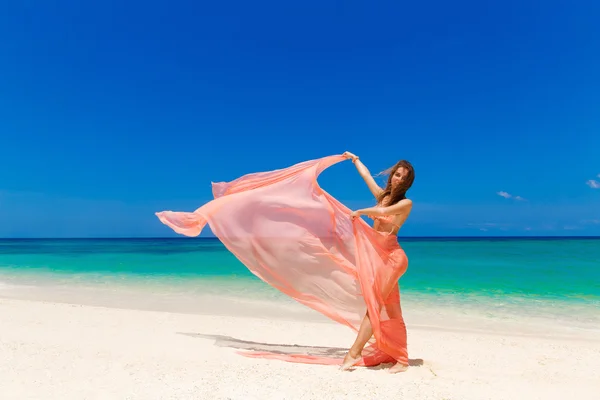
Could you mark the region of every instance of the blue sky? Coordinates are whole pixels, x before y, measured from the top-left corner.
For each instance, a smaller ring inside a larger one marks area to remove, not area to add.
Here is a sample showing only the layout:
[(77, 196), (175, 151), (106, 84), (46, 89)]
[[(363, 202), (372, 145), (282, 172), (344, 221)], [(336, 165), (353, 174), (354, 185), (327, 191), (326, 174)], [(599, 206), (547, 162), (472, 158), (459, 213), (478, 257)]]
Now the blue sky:
[[(600, 235), (600, 23), (600, 7), (597, 2), (507, 1), (492, 5), (477, 1), (437, 2), (252, 2), (228, 1), (207, 3), (174, 1), (109, 1), (99, 3), (26, 1), (0, 7), (0, 134), (0, 237), (176, 236), (153, 216), (157, 210), (193, 210), (210, 199), (210, 182), (231, 180), (245, 173), (279, 168), (310, 159), (352, 150), (376, 173), (404, 157), (416, 167), (416, 181), (409, 194), (416, 205), (401, 234), (413, 236), (464, 235)], [(319, 182), (331, 193), (353, 208), (371, 205), (370, 194), (349, 162), (326, 171)]]

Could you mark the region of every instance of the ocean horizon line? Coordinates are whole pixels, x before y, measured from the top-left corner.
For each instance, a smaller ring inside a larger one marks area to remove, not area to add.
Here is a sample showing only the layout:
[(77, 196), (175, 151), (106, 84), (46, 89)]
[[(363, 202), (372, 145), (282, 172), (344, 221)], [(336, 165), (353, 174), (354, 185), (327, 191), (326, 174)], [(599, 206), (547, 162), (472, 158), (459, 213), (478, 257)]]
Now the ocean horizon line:
[[(600, 239), (600, 235), (485, 235), (448, 235), (446, 236), (436, 235), (430, 236), (397, 236), (402, 240), (448, 240), (453, 239), (457, 240), (464, 239), (482, 240), (491, 239), (549, 239), (571, 239), (575, 240), (588, 239)], [(0, 237), (0, 240), (5, 241), (20, 240), (18, 241), (31, 240), (54, 240), (58, 241), (65, 240), (200, 240), (220, 240), (215, 236), (194, 237), (178, 236), (124, 236), (102, 237), (97, 237)]]

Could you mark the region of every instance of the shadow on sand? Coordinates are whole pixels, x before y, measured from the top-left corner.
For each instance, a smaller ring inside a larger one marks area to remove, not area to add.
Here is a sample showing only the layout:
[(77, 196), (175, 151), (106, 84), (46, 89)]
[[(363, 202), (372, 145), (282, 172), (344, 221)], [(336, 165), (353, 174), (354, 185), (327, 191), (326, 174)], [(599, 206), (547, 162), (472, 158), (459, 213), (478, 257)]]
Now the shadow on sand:
[[(269, 352), (285, 355), (300, 354), (322, 357), (343, 358), (349, 349), (345, 348), (312, 346), (276, 344), (265, 343), (242, 340), (227, 336), (221, 335), (215, 335), (196, 333), (188, 333), (178, 332), (178, 334), (198, 338), (206, 339), (215, 341), (215, 345), (219, 347), (225, 347), (248, 351)], [(425, 363), (422, 359), (409, 359), (409, 365), (413, 367), (416, 366), (421, 366)]]

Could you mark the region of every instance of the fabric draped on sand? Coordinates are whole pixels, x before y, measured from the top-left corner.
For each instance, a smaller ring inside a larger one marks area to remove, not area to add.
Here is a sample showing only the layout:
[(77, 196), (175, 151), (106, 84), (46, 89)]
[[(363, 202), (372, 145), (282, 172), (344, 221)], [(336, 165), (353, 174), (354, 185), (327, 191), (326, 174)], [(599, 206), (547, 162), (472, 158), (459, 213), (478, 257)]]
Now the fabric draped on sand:
[[(214, 199), (193, 212), (178, 212), (166, 211), (155, 213), (161, 221), (178, 233), (189, 236), (198, 236), (207, 222), (212, 231), (233, 254), (257, 277), (299, 302), (352, 329), (357, 332), (367, 309), (373, 326), (374, 336), (363, 352), (363, 359), (356, 365), (369, 366), (398, 361), (408, 365), (406, 329), (401, 312), (398, 279), (407, 270), (408, 261), (395, 236), (376, 231), (360, 218), (351, 218), (351, 210), (320, 188), (316, 179), (326, 168), (345, 160), (340, 154), (300, 163), (280, 170), (249, 174), (227, 183), (212, 183)], [(341, 364), (343, 355), (330, 356), (268, 352), (242, 352), (244, 356), (280, 359), (286, 361), (322, 364)]]

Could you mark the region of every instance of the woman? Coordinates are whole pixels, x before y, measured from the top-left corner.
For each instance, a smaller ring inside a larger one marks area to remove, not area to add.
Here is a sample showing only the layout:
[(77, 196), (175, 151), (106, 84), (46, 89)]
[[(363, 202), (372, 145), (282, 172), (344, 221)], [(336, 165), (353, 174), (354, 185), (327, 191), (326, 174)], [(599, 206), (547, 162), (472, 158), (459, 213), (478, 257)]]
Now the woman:
[[(410, 201), (405, 198), (405, 193), (415, 176), (409, 163), (403, 161), (391, 168), (388, 184), (384, 190), (378, 187), (366, 168), (354, 154), (347, 153), (301, 162), (283, 169), (247, 174), (232, 181), (212, 184), (214, 199), (192, 212), (161, 211), (156, 214), (162, 222), (180, 234), (197, 237), (208, 223), (212, 232), (255, 276), (300, 303), (357, 332), (357, 339), (345, 359), (334, 351), (314, 351), (310, 354), (282, 352), (239, 352), (245, 356), (305, 363), (351, 366), (374, 366), (384, 363), (399, 363), (390, 371), (397, 372), (409, 364), (406, 346), (406, 331), (400, 307), (398, 279), (406, 270), (408, 261), (397, 240), (396, 233), (410, 211)], [(317, 180), (322, 171), (351, 158), (378, 200), (378, 207), (352, 211), (320, 187)], [(374, 228), (361, 219), (358, 215), (369, 215), (375, 219)], [(365, 348), (371, 336), (375, 339)]]
[[(401, 160), (388, 170), (389, 174), (387, 185), (384, 190), (377, 184), (364, 164), (360, 161), (359, 157), (349, 152), (345, 152), (342, 156), (352, 160), (362, 178), (364, 179), (368, 187), (377, 200), (377, 206), (358, 210), (352, 213), (352, 217), (363, 215), (368, 216), (375, 220), (373, 228), (378, 231), (395, 236), (408, 217), (412, 207), (412, 201), (406, 198), (406, 192), (411, 187), (415, 177), (414, 169), (408, 161)], [(373, 330), (368, 311), (362, 322), (355, 341), (344, 359), (341, 369), (347, 370), (362, 359), (362, 350), (373, 334)], [(408, 366), (405, 360), (399, 360), (388, 372), (393, 373), (405, 371)], [(394, 276), (391, 286), (383, 288), (384, 298), (394, 288), (394, 284), (401, 276)], [(405, 259), (404, 252), (400, 249), (395, 251), (402, 253), (395, 255)], [(403, 274), (406, 269), (401, 268), (398, 273)], [(401, 312), (397, 318), (402, 319)], [(405, 326), (402, 321), (402, 327), (405, 331)], [(406, 348), (406, 343), (402, 344)]]

